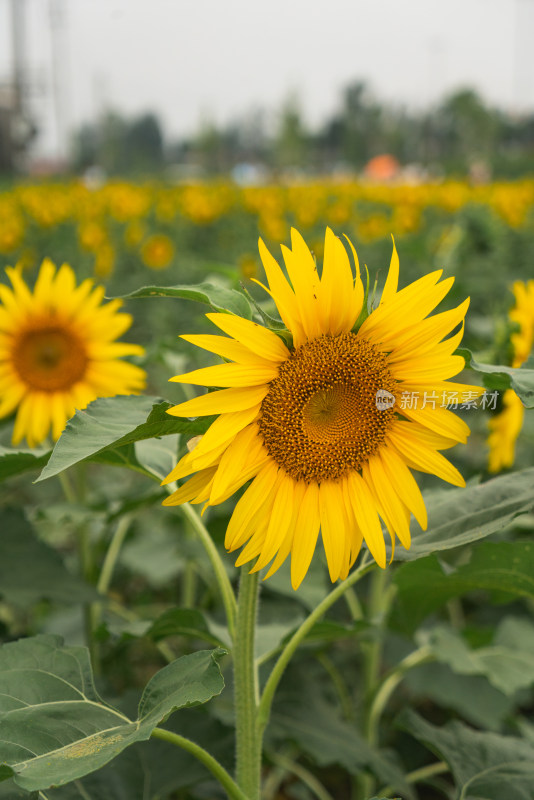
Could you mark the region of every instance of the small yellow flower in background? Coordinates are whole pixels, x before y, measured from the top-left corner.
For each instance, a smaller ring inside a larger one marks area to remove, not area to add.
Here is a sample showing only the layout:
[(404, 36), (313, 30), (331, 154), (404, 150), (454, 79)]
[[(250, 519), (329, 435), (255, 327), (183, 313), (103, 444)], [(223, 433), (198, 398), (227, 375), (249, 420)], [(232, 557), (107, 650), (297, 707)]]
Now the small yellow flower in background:
[(115, 251), (112, 245), (108, 242), (104, 242), (97, 250), (95, 254), (94, 267), (94, 273), (97, 277), (102, 278), (108, 277), (112, 274), (115, 264)]
[(239, 260), (239, 270), (242, 277), (249, 280), (256, 278), (258, 274), (258, 265), (256, 257), (248, 253), (242, 256)]
[(6, 268), (12, 287), (0, 284), (0, 417), (4, 417), (17, 410), (13, 434), (13, 445), (25, 438), (31, 448), (39, 444), (52, 432), (52, 439), (57, 439), (76, 409), (82, 409), (98, 397), (137, 393), (144, 388), (146, 375), (140, 367), (121, 360), (123, 356), (142, 355), (144, 351), (139, 345), (115, 342), (130, 326), (132, 321), (131, 315), (118, 311), (122, 303), (118, 299), (102, 305), (104, 289), (88, 279), (77, 286), (73, 269), (64, 263), (58, 270), (50, 260), (44, 260), (32, 293), (17, 268)]
[(152, 269), (163, 269), (169, 266), (174, 256), (175, 252), (174, 246), (170, 238), (162, 234), (154, 234), (145, 241), (141, 249), (141, 254), (144, 264)]
[(80, 224), (78, 230), (78, 237), (81, 248), (90, 252), (95, 252), (108, 241), (108, 234), (104, 225), (98, 222), (90, 220)]
[[(488, 439), (489, 452), (488, 461), (488, 470), (493, 473), (498, 472), (513, 465), (515, 458), (515, 444), (523, 426), (524, 414), (524, 407), (520, 399), (512, 389), (508, 389), (503, 395), (503, 410), (488, 421), (490, 432)], [(516, 302), (509, 315), (511, 321), (519, 325), (519, 330), (513, 333), (511, 337), (511, 342), (514, 354), (512, 362), (512, 367), (518, 368), (527, 360), (534, 346), (534, 279), (527, 282), (516, 281), (512, 288)]]
[(271, 295), (292, 338), (291, 346), (271, 330), (231, 314), (211, 313), (206, 316), (227, 336), (199, 335), (181, 337), (231, 362), (177, 376), (171, 380), (220, 389), (180, 404), (168, 412), (176, 416), (219, 415), (196, 446), (181, 459), (164, 484), (197, 473), (165, 500), (165, 505), (178, 505), (186, 501), (216, 505), (226, 500), (248, 481), (253, 480), (236, 505), (227, 529), (225, 545), (230, 552), (244, 546), (236, 566), (256, 559), (253, 572), (271, 563), (270, 576), (291, 553), (292, 587), (297, 588), (307, 573), (320, 530), (332, 582), (346, 577), (364, 541), (378, 564), (385, 568), (387, 557), (380, 517), (394, 542), (395, 535), (407, 549), (410, 545), (410, 513), (425, 529), (427, 522), (425, 504), (410, 468), (433, 474), (459, 487), (465, 483), (457, 469), (437, 451), (466, 441), (470, 428), (450, 411), (435, 404), (404, 408), (399, 399), (406, 393), (439, 399), (445, 391), (483, 393), (481, 388), (446, 381), (464, 368), (464, 359), (453, 354), (462, 336), (467, 300), (451, 310), (427, 318), (450, 290), (453, 277), (439, 282), (442, 270), (427, 275), (398, 291), (399, 262), (395, 249), (379, 306), (355, 329), (365, 300), (354, 248), (349, 242), (358, 271), (354, 279), (347, 251), (340, 240), (327, 228), (321, 278), (314, 258), (298, 231), (292, 230), (292, 249), (281, 247), (289, 280), (260, 239), (260, 251), (269, 287), (262, 287)]
[(0, 205), (0, 253), (10, 253), (17, 249), (21, 244), (23, 240), (25, 231), (25, 226), (21, 217), (15, 213), (11, 213), (8, 209), (7, 213)]
[(138, 220), (136, 220), (128, 224), (124, 232), (124, 241), (127, 247), (135, 247), (140, 244), (146, 233), (146, 225)]

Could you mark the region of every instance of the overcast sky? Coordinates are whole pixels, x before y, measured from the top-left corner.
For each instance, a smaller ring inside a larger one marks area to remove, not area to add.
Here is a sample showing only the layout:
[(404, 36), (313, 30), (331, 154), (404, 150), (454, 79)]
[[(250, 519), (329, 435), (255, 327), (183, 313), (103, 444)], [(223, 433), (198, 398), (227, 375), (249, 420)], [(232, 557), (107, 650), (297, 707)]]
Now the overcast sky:
[[(378, 98), (418, 107), (436, 101), (447, 91), (463, 86), (476, 87), (488, 101), (517, 112), (534, 107), (534, 0), (271, 0), (262, 3), (251, 0), (14, 0), (26, 5), (28, 66), (33, 107), (41, 126), (40, 151), (53, 154), (58, 142), (53, 106), (52, 52), (55, 40), (65, 129), (111, 107), (131, 115), (152, 109), (160, 115), (168, 139), (192, 133), (206, 117), (221, 124), (256, 107), (276, 110), (293, 90), (298, 94), (306, 121), (314, 127), (338, 106), (342, 87), (354, 79), (367, 80)], [(9, 78), (11, 60), (10, 21), (11, 0), (0, 0), (0, 82)], [(50, 7), (60, 9), (62, 20), (54, 41), (50, 33)]]

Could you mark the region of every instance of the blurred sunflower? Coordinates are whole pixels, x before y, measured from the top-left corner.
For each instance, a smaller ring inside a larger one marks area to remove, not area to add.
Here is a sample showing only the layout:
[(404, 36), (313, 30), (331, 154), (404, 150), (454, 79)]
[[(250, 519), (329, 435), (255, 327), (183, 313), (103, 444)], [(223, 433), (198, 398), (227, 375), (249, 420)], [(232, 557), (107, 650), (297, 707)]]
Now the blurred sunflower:
[(16, 268), (6, 268), (13, 288), (0, 284), (0, 417), (5, 417), (17, 409), (13, 435), (13, 445), (25, 438), (31, 448), (45, 440), (51, 428), (53, 440), (59, 437), (68, 419), (97, 397), (136, 393), (144, 388), (146, 374), (137, 366), (120, 360), (122, 356), (143, 354), (143, 348), (133, 344), (119, 343), (114, 340), (131, 326), (131, 315), (117, 312), (122, 303), (118, 299), (102, 305), (104, 289), (87, 280), (76, 286), (75, 275), (70, 266), (63, 264), (58, 271), (50, 260), (44, 260), (32, 293)]
[(231, 362), (194, 371), (171, 379), (178, 382), (222, 388), (169, 409), (175, 416), (219, 415), (192, 451), (183, 457), (164, 483), (197, 473), (164, 501), (169, 506), (188, 501), (213, 505), (223, 502), (249, 480), (253, 481), (238, 501), (228, 526), (225, 545), (231, 551), (246, 545), (236, 562), (238, 566), (257, 558), (253, 572), (272, 562), (270, 576), (291, 553), (291, 584), (297, 589), (307, 571), (321, 530), (331, 581), (346, 577), (364, 540), (379, 566), (386, 567), (386, 550), (380, 517), (394, 542), (395, 534), (406, 548), (410, 546), (410, 512), (425, 529), (427, 522), (425, 504), (410, 468), (430, 473), (458, 486), (465, 485), (461, 474), (438, 451), (466, 441), (470, 428), (445, 407), (401, 407), (401, 394), (438, 398), (443, 392), (470, 391), (482, 394), (479, 388), (445, 381), (463, 369), (464, 359), (453, 354), (461, 338), (468, 300), (451, 310), (426, 318), (451, 289), (453, 277), (439, 282), (442, 272), (437, 270), (398, 291), (399, 263), (395, 248), (380, 303), (357, 328), (365, 300), (356, 254), (350, 242), (357, 273), (354, 279), (347, 251), (341, 241), (327, 228), (321, 278), (308, 247), (298, 232), (292, 230), (292, 249), (282, 248), (290, 282), (260, 239), (260, 252), (272, 297), (289, 332), (286, 344), (278, 334), (253, 322), (229, 314), (211, 313), (206, 316), (229, 337), (206, 335), (181, 337)]
[[(524, 414), (524, 406), (520, 399), (512, 389), (508, 389), (504, 394), (502, 411), (490, 419), (488, 424), (490, 431), (487, 442), (489, 447), (488, 470), (493, 473), (498, 472), (513, 465), (515, 458), (515, 444), (523, 426)], [(534, 279), (527, 282), (516, 281), (512, 288), (516, 302), (509, 315), (511, 321), (517, 325), (517, 330), (511, 335), (511, 343), (513, 351), (512, 367), (518, 368), (527, 360), (534, 345)]]
[(163, 269), (169, 266), (174, 256), (174, 246), (170, 238), (162, 234), (154, 234), (147, 239), (142, 246), (141, 251), (142, 258), (145, 265), (152, 269)]

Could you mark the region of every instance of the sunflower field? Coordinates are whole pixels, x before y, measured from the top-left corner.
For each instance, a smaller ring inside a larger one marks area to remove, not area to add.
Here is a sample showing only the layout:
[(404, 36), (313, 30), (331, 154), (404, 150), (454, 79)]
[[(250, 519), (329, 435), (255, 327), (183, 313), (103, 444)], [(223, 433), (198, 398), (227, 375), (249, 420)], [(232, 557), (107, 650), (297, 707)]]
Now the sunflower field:
[(18, 183), (0, 189), (0, 800), (444, 800), (534, 800), (534, 418), (534, 179), (477, 185), (456, 181), (403, 185), (324, 181), (246, 186), (221, 181), (184, 184), (112, 182)]

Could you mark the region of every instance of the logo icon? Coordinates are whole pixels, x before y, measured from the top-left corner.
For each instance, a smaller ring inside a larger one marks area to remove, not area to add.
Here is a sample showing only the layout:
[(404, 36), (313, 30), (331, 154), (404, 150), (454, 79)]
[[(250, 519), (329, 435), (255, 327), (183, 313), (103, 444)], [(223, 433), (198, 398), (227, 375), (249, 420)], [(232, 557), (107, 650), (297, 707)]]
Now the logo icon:
[(395, 396), (387, 390), (383, 389), (379, 389), (376, 393), (375, 398), (376, 408), (379, 410), (386, 410), (392, 408), (395, 404)]

